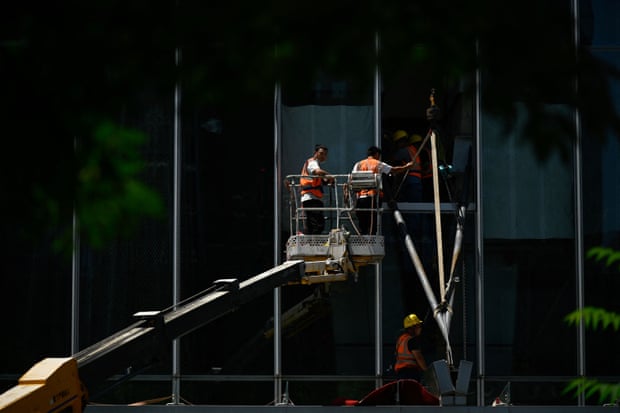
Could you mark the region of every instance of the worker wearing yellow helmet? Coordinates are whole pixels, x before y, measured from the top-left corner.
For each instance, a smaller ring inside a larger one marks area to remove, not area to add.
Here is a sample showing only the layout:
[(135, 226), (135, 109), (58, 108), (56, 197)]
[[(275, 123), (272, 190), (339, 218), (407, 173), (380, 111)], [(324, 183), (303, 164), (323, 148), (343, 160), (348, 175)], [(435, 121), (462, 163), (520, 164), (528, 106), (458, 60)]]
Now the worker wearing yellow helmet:
[(410, 143), (418, 143), (423, 141), (421, 140), (423, 140), (421, 136), (417, 134), (412, 134), (410, 138)]
[(427, 366), (425, 359), (422, 353), (420, 338), (422, 331), (423, 323), (416, 314), (411, 313), (405, 317), (403, 323), (404, 330), (397, 340), (396, 349), (396, 362), (394, 368), (396, 373), (397, 379), (412, 379), (420, 381)]
[(404, 130), (398, 130), (394, 132), (392, 136), (393, 140), (395, 143), (399, 141), (404, 138), (407, 138), (408, 136), (407, 132)]

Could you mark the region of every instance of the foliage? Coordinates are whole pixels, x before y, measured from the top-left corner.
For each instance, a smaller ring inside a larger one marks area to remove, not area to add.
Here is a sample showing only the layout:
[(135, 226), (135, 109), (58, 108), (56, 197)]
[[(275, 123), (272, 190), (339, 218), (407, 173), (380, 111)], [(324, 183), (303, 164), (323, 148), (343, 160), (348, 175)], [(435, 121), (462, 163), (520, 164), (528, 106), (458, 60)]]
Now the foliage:
[(611, 327), (616, 331), (620, 330), (620, 314), (607, 311), (605, 309), (594, 307), (584, 307), (583, 309), (574, 311), (569, 314), (564, 318), (566, 322), (572, 325), (576, 325), (580, 322), (583, 322), (586, 327), (595, 330), (599, 328), (606, 329)]
[(606, 258), (605, 265), (610, 268), (615, 262), (619, 262), (618, 268), (620, 271), (620, 251), (617, 251), (611, 248), (601, 247), (594, 247), (587, 251), (586, 258), (594, 258), (598, 262)]
[[(596, 307), (583, 307), (585, 308), (575, 310), (565, 317), (565, 321), (570, 325), (577, 325), (583, 321), (586, 328), (597, 330), (599, 327), (603, 329), (613, 328), (614, 331), (620, 331), (620, 314)], [(595, 379), (590, 379), (586, 377), (581, 377), (571, 381), (563, 391), (565, 394), (573, 392), (575, 396), (583, 394), (588, 398), (598, 393), (598, 398), (599, 402), (617, 402), (620, 398), (620, 383), (615, 384), (603, 383)], [(587, 251), (586, 258), (595, 258), (597, 262), (606, 258), (606, 265), (610, 266), (620, 259), (620, 252), (610, 248), (598, 247), (594, 247)]]
[(607, 401), (614, 402), (620, 399), (620, 384), (612, 384), (600, 382), (598, 380), (581, 377), (571, 381), (564, 390), (564, 393), (568, 393), (572, 391), (576, 395), (583, 393), (588, 398), (598, 393), (598, 400), (601, 404)]
[(93, 136), (94, 146), (84, 153), (80, 153), (81, 158), (76, 197), (77, 212), (80, 217), (80, 224), (90, 228), (90, 244), (96, 247), (100, 247), (117, 232), (116, 227), (120, 228), (121, 234), (128, 235), (134, 230), (138, 222), (128, 217), (144, 215), (158, 218), (163, 212), (163, 205), (157, 193), (137, 178), (144, 167), (144, 161), (139, 151), (146, 139), (145, 135), (139, 131), (123, 128), (110, 122), (105, 122), (98, 126)]

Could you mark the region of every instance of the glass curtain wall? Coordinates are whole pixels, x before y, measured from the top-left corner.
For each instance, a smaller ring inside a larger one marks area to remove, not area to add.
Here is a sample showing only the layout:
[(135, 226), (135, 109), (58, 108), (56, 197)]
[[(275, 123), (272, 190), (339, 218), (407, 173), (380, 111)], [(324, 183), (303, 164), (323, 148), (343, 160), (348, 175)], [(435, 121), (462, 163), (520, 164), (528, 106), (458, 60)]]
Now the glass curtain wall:
[[(578, 152), (582, 169), (571, 160), (565, 161), (554, 155), (542, 162), (537, 159), (521, 129), (527, 115), (517, 103), (515, 127), (508, 133), (488, 114), (481, 113), (480, 138), (482, 153), (482, 207), (484, 259), (484, 366), (485, 382), (484, 405), (488, 403), (510, 383), (512, 402), (522, 404), (577, 404), (579, 399), (562, 393), (569, 380), (580, 375), (580, 360), (585, 356), (585, 376), (613, 382), (617, 380), (618, 362), (617, 351), (618, 335), (612, 331), (586, 331), (585, 347), (581, 346), (576, 329), (567, 325), (563, 318), (580, 303), (618, 311), (616, 290), (618, 286), (617, 270), (586, 259), (584, 275), (579, 270), (580, 254), (596, 246), (618, 249), (618, 216), (615, 206), (618, 200), (618, 169), (616, 160), (619, 153), (618, 142), (610, 136), (594, 136), (587, 129), (578, 130), (578, 118), (574, 117), (574, 126), (580, 137)], [(610, 20), (618, 6), (604, 1), (578, 2), (579, 40), (592, 48), (593, 53), (613, 65), (618, 66), (618, 25)], [(568, 111), (556, 97), (554, 101), (541, 102), (550, 115)], [(583, 251), (578, 251), (577, 222), (583, 227)], [(618, 96), (618, 85), (614, 82), (608, 87), (613, 96)], [(583, 216), (576, 215), (576, 202), (583, 202)], [(579, 283), (584, 276), (584, 296), (580, 296)], [(583, 199), (575, 199), (575, 194), (583, 193)], [(571, 7), (568, 1), (562, 7)]]
[[(483, 297), (484, 313), (484, 355), (482, 370), (485, 380), (481, 403), (487, 406), (510, 383), (511, 401), (517, 404), (575, 404), (575, 398), (561, 394), (569, 378), (577, 373), (579, 350), (575, 330), (563, 321), (564, 316), (574, 309), (577, 301), (576, 241), (575, 224), (575, 193), (577, 182), (572, 158), (563, 158), (553, 151), (547, 158), (539, 157), (532, 143), (547, 137), (533, 136), (526, 124), (532, 120), (523, 102), (512, 102), (513, 119), (509, 127), (499, 122), (488, 112), (480, 112), (481, 182), (481, 211), (483, 246), (484, 293)], [(545, 122), (551, 125), (558, 116), (573, 117), (566, 104), (574, 83), (570, 75), (563, 75), (549, 63), (541, 62), (535, 70), (511, 71), (513, 76), (532, 76), (531, 81), (544, 81), (550, 90), (563, 92), (540, 97), (537, 106), (544, 111)], [(570, 2), (557, 2), (552, 11), (561, 20), (547, 35), (557, 39), (558, 44), (571, 44), (573, 37), (570, 22)], [(500, 70), (492, 68), (481, 75), (481, 102), (485, 102), (495, 92), (489, 88), (510, 90), (513, 79)], [(483, 53), (502, 53), (512, 67), (519, 67), (520, 61), (509, 62), (510, 47), (530, 47), (534, 57), (536, 45), (511, 43), (511, 34), (505, 39), (497, 39), (495, 44), (485, 44)]]
[[(484, 389), (477, 401), (472, 395), (468, 404), (488, 405), (509, 383), (514, 404), (577, 405), (575, 397), (561, 393), (569, 379), (579, 376), (582, 355), (586, 376), (617, 383), (620, 368), (619, 335), (615, 331), (586, 330), (583, 348), (575, 329), (562, 321), (581, 302), (620, 313), (617, 296), (620, 285), (618, 267), (587, 259), (581, 275), (578, 255), (598, 246), (620, 251), (620, 189), (619, 144), (617, 138), (579, 129), (581, 170), (575, 162), (554, 155), (540, 163), (520, 127), (527, 117), (517, 102), (516, 126), (508, 134), (490, 114), (474, 109), (471, 97), (460, 95), (456, 86), (455, 93), (439, 90), (440, 96), (461, 102), (446, 141), (457, 181), (465, 175), (463, 148), (474, 146), (479, 156), (481, 188), (469, 187), (468, 201), (480, 190), (481, 205), (468, 209), (462, 260), (457, 270), (462, 280), (455, 299), (451, 334), (453, 357), (482, 364), (482, 377), (471, 377)], [(272, 267), (274, 247), (272, 210), (273, 110), (271, 101), (234, 102), (235, 109), (208, 107), (186, 95), (182, 116), (182, 298), (207, 288), (218, 278), (248, 278)], [(296, 404), (326, 404), (338, 397), (361, 398), (375, 387), (374, 267), (363, 267), (357, 280), (318, 286), (289, 286), (282, 290), (283, 318), (303, 315), (282, 329), (282, 362), (287, 391)], [(101, 251), (81, 250), (80, 261), (79, 345), (81, 349), (127, 326), (136, 311), (168, 308), (172, 295), (172, 216), (162, 222), (146, 224), (133, 241), (119, 241)], [(194, 404), (268, 404), (273, 394), (273, 296), (267, 295), (181, 340), (181, 397)], [(329, 156), (323, 167), (334, 174), (348, 173), (374, 141), (373, 91), (352, 90), (346, 81), (328, 78), (308, 87), (314, 94), (302, 98), (282, 87), (282, 173), (297, 174), (317, 143), (329, 146)], [(68, 305), (63, 308), (58, 302), (70, 303), (70, 263), (56, 261), (49, 249), (20, 246), (18, 240), (5, 248), (14, 259), (5, 264), (8, 273), (20, 272), (21, 277), (3, 277), (3, 286), (24, 309), (21, 318), (7, 318), (11, 339), (4, 343), (5, 353), (15, 355), (7, 360), (2, 383), (7, 389), (32, 361), (20, 349), (29, 345), (29, 355), (66, 356), (69, 346)], [(392, 380), (393, 345), (404, 315), (413, 311), (427, 320), (425, 352), (428, 361), (445, 358), (444, 344), (388, 211), (383, 213), (387, 253), (381, 265), (384, 380)], [(151, 138), (144, 153), (147, 163), (144, 179), (161, 193), (168, 208), (172, 212), (172, 178), (173, 94), (166, 96), (145, 95), (141, 105), (129, 108), (119, 116), (124, 123), (146, 131)], [(608, 64), (620, 69), (620, 6), (611, 0), (578, 1), (579, 39)], [(420, 103), (413, 107), (398, 104), (402, 101), (412, 102), (411, 95), (398, 97), (398, 87), (385, 78), (382, 88), (382, 146), (385, 154), (390, 150), (392, 133), (400, 128), (424, 136), (428, 126), (424, 117), (428, 92), (434, 85), (423, 79), (417, 89)], [(165, 363), (93, 402), (124, 402), (150, 399), (170, 393), (170, 362)], [(454, 199), (443, 193), (445, 250), (451, 252), (455, 222)], [(215, 178), (209, 163), (213, 156), (230, 158), (231, 173), (225, 179)], [(568, 107), (560, 100), (540, 102), (550, 114), (568, 114)], [(432, 222), (432, 204), (424, 202), (407, 208)], [(481, 220), (482, 262), (476, 263), (474, 226)], [(290, 235), (286, 199), (282, 199), (282, 243)], [(418, 245), (432, 268), (432, 238)], [(478, 263), (483, 268), (483, 297), (474, 287)], [(200, 51), (186, 51), (183, 64), (199, 63)], [(620, 84), (615, 80), (607, 88), (620, 105)], [(583, 193), (581, 217), (577, 213), (575, 193)], [(241, 147), (249, 134), (255, 138), (256, 146)], [(475, 317), (475, 304), (483, 304), (482, 320)], [(579, 297), (579, 277), (584, 277), (583, 297)], [(577, 222), (582, 222), (583, 240), (578, 239)], [(62, 325), (50, 324), (48, 320), (68, 320)], [(494, 73), (482, 73), (482, 85)], [(479, 343), (476, 326), (484, 332)], [(434, 286), (437, 273), (429, 270)], [(309, 311), (296, 313), (298, 304)], [(46, 331), (49, 341), (39, 341)], [(582, 240), (584, 251), (576, 249)]]
[[(407, 224), (409, 235), (422, 266), (420, 271), (413, 266), (411, 255), (395, 223), (393, 210), (386, 204), (383, 215), (386, 244), (386, 255), (382, 263), (383, 299), (384, 364), (387, 368), (384, 374), (385, 380), (393, 380), (394, 348), (405, 314), (414, 313), (424, 320), (423, 352), (428, 363), (438, 360), (448, 360), (457, 369), (461, 360), (475, 361), (476, 328), (475, 249), (474, 245), (475, 235), (475, 155), (473, 123), (473, 99), (464, 85), (473, 84), (473, 79), (464, 76), (459, 82), (451, 83), (441, 79), (432, 79), (423, 73), (406, 68), (394, 78), (383, 79), (382, 100), (382, 116), (383, 144), (387, 149), (385, 159), (396, 166), (398, 161), (394, 155), (399, 143), (393, 138), (403, 131), (409, 136), (418, 135), (424, 139), (429, 136), (431, 124), (425, 115), (430, 103), (429, 96), (432, 89), (436, 89), (435, 102), (442, 112), (442, 118), (434, 127), (437, 139), (439, 215), (435, 214), (433, 179), (424, 179), (421, 199), (416, 201), (406, 198), (402, 190), (402, 175), (385, 179), (386, 201), (395, 200)], [(441, 279), (447, 282), (451, 274), (455, 277), (454, 297), (450, 307), (450, 321), (447, 325), (449, 344), (444, 338), (434, 315), (433, 299), (437, 304), (442, 302)], [(463, 241), (456, 255), (457, 223), (462, 224)], [(430, 298), (423, 287), (423, 280), (427, 281), (433, 291)], [(466, 211), (462, 219), (456, 214), (462, 204)], [(432, 386), (431, 374), (427, 374), (424, 382)], [(451, 273), (453, 254), (457, 259), (453, 274)], [(402, 84), (409, 85), (404, 94)], [(473, 395), (469, 403), (476, 403)], [(430, 139), (425, 144), (430, 148)]]
[(483, 200), (484, 253), (485, 363), (485, 375), (488, 381), (486, 395), (492, 400), (508, 382), (512, 381), (512, 396), (515, 401), (527, 396), (529, 402), (560, 402), (563, 383), (550, 384), (544, 389), (534, 382), (536, 376), (568, 376), (575, 373), (577, 351), (574, 330), (566, 326), (561, 319), (575, 307), (575, 272), (573, 196), (574, 187), (572, 165), (553, 157), (541, 165), (536, 159), (530, 147), (514, 132), (506, 136), (494, 122), (483, 114), (481, 129)]
[[(282, 310), (282, 371), (290, 397), (296, 403), (329, 403), (339, 397), (353, 398), (362, 396), (374, 388), (374, 279), (374, 266), (361, 268), (357, 278), (333, 283), (290, 286), (281, 289)], [(349, 81), (325, 77), (309, 87), (312, 93), (301, 97), (283, 85), (279, 124), (281, 129), (281, 172), (283, 180), (290, 175), (299, 175), (306, 160), (313, 156), (315, 145), (322, 144), (328, 147), (328, 159), (320, 164), (322, 168), (337, 176), (349, 174), (355, 162), (366, 157), (367, 148), (374, 143), (374, 112), (372, 88), (357, 91)], [(286, 250), (284, 243), (299, 230), (290, 218), (289, 211), (296, 206), (288, 191), (283, 190), (281, 214), (281, 252)], [(324, 205), (330, 208), (336, 208), (338, 196), (333, 187), (324, 187)], [(327, 211), (325, 215), (325, 234), (339, 227), (335, 213)], [(362, 84), (373, 85), (371, 76)], [(343, 376), (350, 376), (349, 380), (332, 380)]]
[[(290, 286), (282, 289), (283, 325), (282, 361), (284, 378), (291, 398), (297, 403), (323, 401), (340, 397), (361, 398), (376, 386), (375, 324), (374, 311), (376, 289), (373, 266), (361, 267), (358, 278), (317, 286)], [(356, 161), (366, 158), (366, 150), (374, 140), (373, 101), (371, 90), (365, 94), (351, 89), (351, 83), (328, 79), (315, 83), (312, 97), (301, 98), (283, 85), (279, 122), (281, 126), (282, 176), (299, 174), (304, 161), (312, 156), (315, 144), (322, 143), (329, 147), (329, 156), (321, 166), (332, 174), (348, 174)], [(444, 261), (447, 276), (455, 239), (457, 205), (462, 202), (469, 206), (465, 221), (465, 238), (455, 273), (459, 278), (453, 304), (454, 313), (449, 334), (456, 367), (461, 359), (473, 360), (475, 347), (474, 228), (473, 183), (472, 159), (468, 158), (473, 143), (472, 98), (464, 93), (458, 84), (440, 91), (437, 104), (455, 109), (446, 113), (445, 128), (438, 141), (444, 150), (445, 161), (453, 167), (452, 172), (440, 180)], [(380, 272), (382, 296), (381, 319), (381, 381), (393, 381), (394, 346), (405, 315), (415, 312), (426, 321), (424, 351), (429, 362), (446, 358), (446, 344), (433, 317), (433, 311), (396, 227), (391, 209), (385, 203), (382, 224), (386, 253)], [(393, 132), (405, 128), (408, 134), (426, 135), (428, 128), (425, 112), (432, 83), (415, 78), (416, 73), (403, 73), (416, 87), (412, 94), (403, 94), (393, 82), (381, 85), (381, 146), (384, 160), (395, 166)], [(425, 269), (436, 298), (440, 302), (434, 209), (431, 197), (416, 203), (403, 202), (398, 193), (399, 182), (392, 178), (385, 178), (384, 183), (385, 200), (397, 200), (404, 215), (424, 221), (427, 238), (415, 237), (416, 247), (423, 256)], [(287, 190), (282, 193), (281, 243), (298, 230), (288, 219), (290, 201)], [(299, 315), (291, 312), (299, 302), (312, 309), (293, 325), (286, 321)], [(326, 214), (326, 232), (333, 226), (334, 218)], [(326, 203), (332, 202), (331, 193), (325, 195)], [(373, 84), (370, 75), (366, 84)]]

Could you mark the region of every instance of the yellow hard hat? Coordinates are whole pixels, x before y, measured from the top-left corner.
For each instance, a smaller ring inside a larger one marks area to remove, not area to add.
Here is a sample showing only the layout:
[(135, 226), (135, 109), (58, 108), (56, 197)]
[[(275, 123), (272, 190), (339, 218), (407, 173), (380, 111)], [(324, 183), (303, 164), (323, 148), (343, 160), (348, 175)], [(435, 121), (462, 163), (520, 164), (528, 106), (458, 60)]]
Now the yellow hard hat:
[(403, 321), (404, 328), (407, 328), (421, 324), (422, 324), (422, 322), (418, 317), (417, 315), (412, 313), (405, 317), (404, 322)]
[(392, 138), (393, 138), (393, 142), (395, 142), (399, 140), (408, 136), (407, 132), (403, 130), (398, 130), (394, 132)]
[(410, 138), (410, 142), (413, 143), (421, 142), (422, 141), (422, 137), (421, 136), (417, 134), (413, 134)]

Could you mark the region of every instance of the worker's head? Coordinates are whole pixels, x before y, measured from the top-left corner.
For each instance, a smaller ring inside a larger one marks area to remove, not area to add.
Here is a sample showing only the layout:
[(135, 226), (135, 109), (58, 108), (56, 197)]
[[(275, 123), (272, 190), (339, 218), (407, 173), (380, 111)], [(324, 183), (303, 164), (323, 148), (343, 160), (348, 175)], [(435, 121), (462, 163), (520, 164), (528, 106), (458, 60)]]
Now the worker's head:
[(367, 155), (376, 159), (379, 159), (381, 156), (382, 151), (381, 150), (379, 147), (375, 146), (370, 146), (367, 151)]
[(406, 131), (404, 130), (398, 130), (393, 133), (392, 138), (393, 142), (397, 142), (404, 138), (408, 137), (408, 135)]
[(404, 319), (403, 324), (405, 329), (409, 329), (408, 328), (420, 326), (421, 327), (423, 322), (419, 319), (417, 315), (412, 313), (412, 314), (407, 315)]
[(422, 137), (421, 136), (417, 134), (413, 134), (410, 138), (410, 142), (413, 143), (417, 143), (422, 141)]
[(325, 145), (321, 144), (316, 144), (315, 147), (314, 157), (321, 162), (325, 161), (327, 159), (328, 149)]

